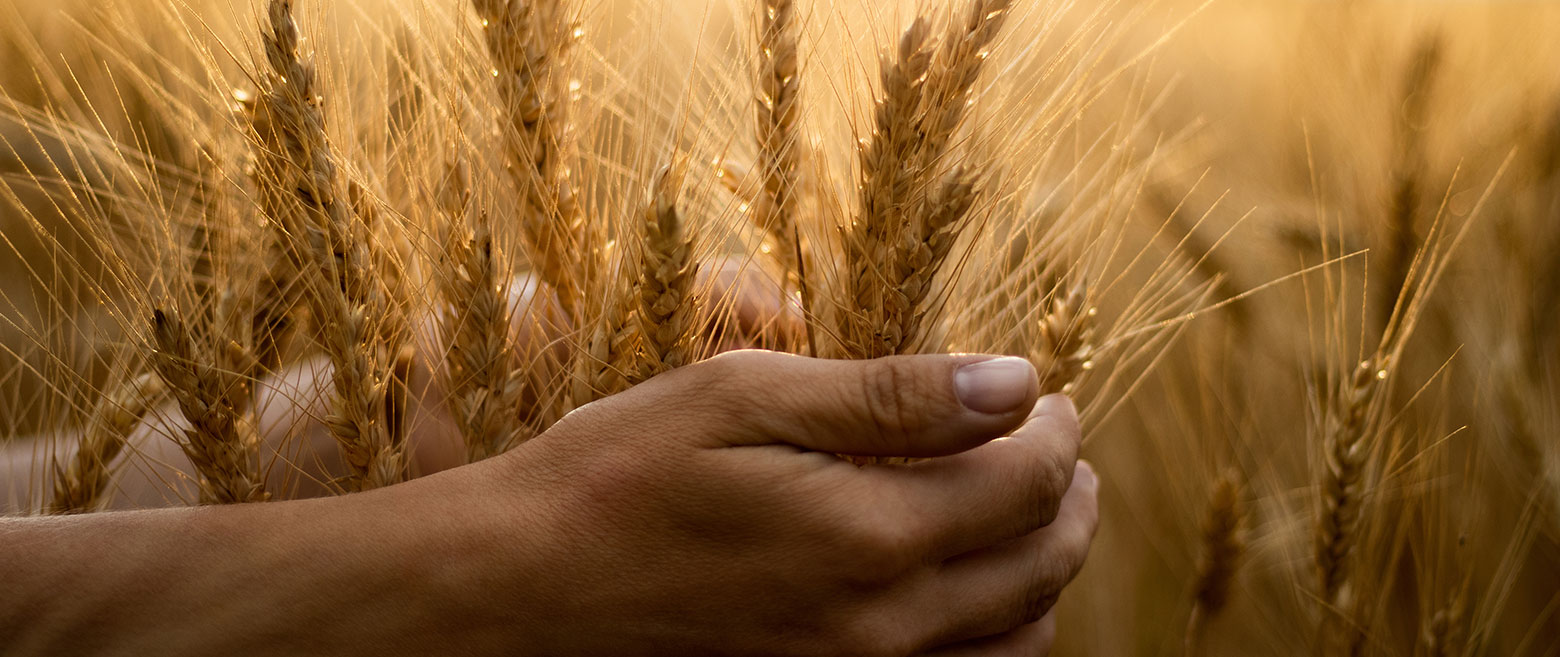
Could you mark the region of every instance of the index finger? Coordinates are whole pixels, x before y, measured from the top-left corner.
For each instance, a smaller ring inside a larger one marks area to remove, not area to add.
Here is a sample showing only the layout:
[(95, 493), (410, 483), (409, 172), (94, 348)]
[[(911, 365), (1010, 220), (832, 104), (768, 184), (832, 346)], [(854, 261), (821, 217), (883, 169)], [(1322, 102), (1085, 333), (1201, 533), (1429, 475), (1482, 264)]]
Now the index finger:
[(907, 464), (868, 467), (863, 473), (901, 502), (897, 521), (910, 524), (910, 534), (923, 539), (929, 561), (937, 561), (1026, 535), (1052, 522), (1071, 483), (1081, 440), (1081, 430), (1074, 405), (1063, 395), (1050, 395), (1037, 402), (1025, 422), (1011, 434), (960, 454)]

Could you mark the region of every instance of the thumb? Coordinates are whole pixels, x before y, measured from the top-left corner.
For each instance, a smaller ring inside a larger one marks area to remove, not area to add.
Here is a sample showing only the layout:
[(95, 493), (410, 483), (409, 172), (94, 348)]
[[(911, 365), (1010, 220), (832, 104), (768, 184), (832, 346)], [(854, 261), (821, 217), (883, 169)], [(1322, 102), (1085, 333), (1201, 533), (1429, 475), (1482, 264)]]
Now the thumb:
[[(934, 457), (962, 452), (1002, 436), (1022, 423), (1039, 396), (1038, 375), (1025, 359), (976, 355), (933, 355), (897, 356), (865, 361), (824, 360), (764, 351), (730, 352), (647, 383), (640, 388), (666, 386), (654, 396), (658, 403), (686, 407), (682, 433), (707, 441), (713, 446), (788, 444), (806, 449), (864, 456)], [(701, 424), (706, 430), (688, 431)]]

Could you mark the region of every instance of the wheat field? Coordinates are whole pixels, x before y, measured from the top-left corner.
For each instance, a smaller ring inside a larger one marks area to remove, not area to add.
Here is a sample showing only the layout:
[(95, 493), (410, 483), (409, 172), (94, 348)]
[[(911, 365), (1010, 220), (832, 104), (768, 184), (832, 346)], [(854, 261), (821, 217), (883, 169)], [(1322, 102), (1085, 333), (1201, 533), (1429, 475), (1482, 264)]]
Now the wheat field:
[(599, 0), (587, 2), (4, 0), (0, 18), (0, 506), (24, 514), (277, 500), (369, 490), (500, 453), (538, 434), (573, 409), (730, 348), (757, 347), (838, 359), (941, 352), (1003, 353), (1031, 358), (1047, 391), (1072, 395), (1085, 423), (1084, 455), (1100, 471), (1102, 524), (1084, 572), (1060, 599), (1057, 655), (1560, 655), (1560, 170), (1560, 8), (1531, 2), (941, 0)]

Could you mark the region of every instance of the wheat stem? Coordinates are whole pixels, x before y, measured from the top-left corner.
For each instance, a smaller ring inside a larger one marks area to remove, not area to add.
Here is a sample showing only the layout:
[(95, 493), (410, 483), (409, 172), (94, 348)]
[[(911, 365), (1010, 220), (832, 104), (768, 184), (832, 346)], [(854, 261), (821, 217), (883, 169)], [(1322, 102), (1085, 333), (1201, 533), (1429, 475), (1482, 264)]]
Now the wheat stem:
[(111, 478), (113, 464), (128, 442), (129, 435), (148, 413), (166, 398), (167, 390), (160, 377), (151, 372), (123, 380), (100, 399), (88, 419), (85, 430), (69, 463), (62, 467), (56, 462), (52, 498), (46, 512), (53, 514), (69, 514), (90, 512), (100, 505)]
[(333, 397), (325, 423), (341, 448), (350, 470), (345, 486), (352, 491), (384, 486), (405, 479), (404, 445), (392, 435), (386, 405), (392, 365), (403, 335), (373, 248), (385, 240), (370, 238), (368, 204), (360, 191), (350, 200), (338, 198), (344, 186), (328, 137), (313, 65), (298, 54), (299, 36), (289, 0), (272, 0), (269, 5), (269, 27), (262, 36), (269, 73), (265, 79), (269, 88), (257, 107), (252, 130), (260, 148), (257, 152), (261, 206), (285, 246), (291, 264), (304, 281), (304, 295), (321, 329), (321, 344), (332, 363)]
[(1373, 405), (1387, 373), (1385, 357), (1375, 356), (1360, 363), (1339, 399), (1337, 412), (1332, 414), (1324, 445), (1325, 467), (1322, 480), (1321, 510), (1316, 530), (1314, 551), (1322, 601), (1335, 606), (1340, 602), (1341, 591), (1351, 573), (1353, 549), (1357, 538), (1363, 498), (1364, 468), (1370, 447), (1366, 440)]
[(643, 213), (644, 239), (640, 257), (639, 305), (636, 315), (641, 338), (638, 364), (635, 368), (637, 379), (642, 381), (662, 372), (689, 364), (697, 357), (698, 344), (695, 332), (699, 308), (692, 289), (700, 266), (693, 256), (694, 243), (678, 207), (678, 199), (687, 166), (686, 158), (679, 158), (656, 173)]
[(1212, 489), (1208, 509), (1203, 524), (1203, 553), (1199, 562), (1193, 609), (1187, 627), (1185, 643), (1187, 655), (1197, 654), (1206, 621), (1222, 611), (1228, 599), (1231, 587), (1246, 547), (1244, 534), (1245, 508), (1242, 498), (1242, 486), (1238, 475), (1227, 472), (1216, 481)]
[(197, 348), (207, 342), (199, 339), (176, 312), (160, 308), (154, 311), (152, 336), (156, 348), (151, 357), (153, 367), (169, 390), (189, 425), (178, 444), (199, 475), (200, 500), (204, 504), (225, 504), (263, 501), (267, 499), (258, 451), (259, 438), (246, 414), (252, 391), (239, 363), (225, 362), (223, 352)]
[(471, 0), (480, 20), (501, 105), (498, 123), (519, 205), (516, 209), (521, 237), (531, 263), (543, 280), (554, 289), (566, 313), (580, 326), (584, 316), (583, 302), (600, 253), (593, 231), (582, 221), (571, 180), (569, 120), (571, 87), (569, 59), (580, 32), (572, 7), (562, 0)]

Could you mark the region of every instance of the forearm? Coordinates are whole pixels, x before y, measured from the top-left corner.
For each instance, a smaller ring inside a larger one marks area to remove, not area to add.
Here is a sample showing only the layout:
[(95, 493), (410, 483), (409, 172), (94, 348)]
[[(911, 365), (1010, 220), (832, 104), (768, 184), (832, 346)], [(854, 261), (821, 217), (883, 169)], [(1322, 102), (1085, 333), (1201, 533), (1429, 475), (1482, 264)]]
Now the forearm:
[(377, 493), (299, 502), (0, 520), (0, 572), (9, 573), (0, 602), (0, 644), (8, 655), (190, 655), (393, 654), (436, 652), (441, 633), (463, 630), (449, 619), (474, 597), (459, 566), (462, 553), (481, 548), (470, 532), (447, 532), (417, 505), (439, 504), (428, 495), (389, 490)]

